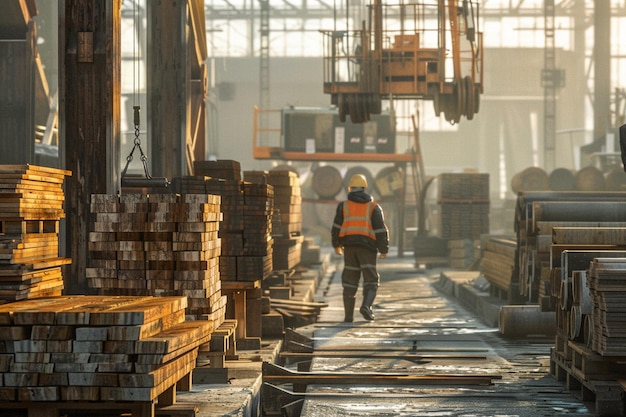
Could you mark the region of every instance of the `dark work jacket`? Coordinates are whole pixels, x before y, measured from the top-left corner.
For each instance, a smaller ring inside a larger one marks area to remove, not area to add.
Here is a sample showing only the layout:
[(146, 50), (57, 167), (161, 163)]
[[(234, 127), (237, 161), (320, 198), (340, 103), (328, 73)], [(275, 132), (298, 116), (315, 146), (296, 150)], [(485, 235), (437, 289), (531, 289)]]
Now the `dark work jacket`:
[[(374, 240), (369, 237), (362, 235), (350, 235), (340, 238), (339, 234), (343, 223), (343, 206), (344, 202), (340, 202), (337, 207), (336, 212), (331, 230), (332, 242), (333, 247), (346, 246), (364, 246), (384, 254), (388, 253), (389, 245), (388, 229), (384, 221), (384, 216), (382, 208), (377, 204), (372, 212), (371, 219), (372, 228), (375, 232), (376, 239)], [(364, 204), (370, 203), (374, 199), (362, 189), (358, 189), (348, 193), (348, 200)]]

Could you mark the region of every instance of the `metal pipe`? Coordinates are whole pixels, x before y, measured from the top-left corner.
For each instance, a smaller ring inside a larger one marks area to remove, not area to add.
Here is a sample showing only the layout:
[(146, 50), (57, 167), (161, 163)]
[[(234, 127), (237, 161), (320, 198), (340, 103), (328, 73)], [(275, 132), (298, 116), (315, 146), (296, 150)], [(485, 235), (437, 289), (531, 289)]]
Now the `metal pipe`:
[(555, 312), (542, 312), (539, 305), (505, 305), (501, 307), (499, 318), (499, 329), (501, 334), (510, 337), (516, 337), (530, 335), (554, 335), (556, 328), (556, 321)]

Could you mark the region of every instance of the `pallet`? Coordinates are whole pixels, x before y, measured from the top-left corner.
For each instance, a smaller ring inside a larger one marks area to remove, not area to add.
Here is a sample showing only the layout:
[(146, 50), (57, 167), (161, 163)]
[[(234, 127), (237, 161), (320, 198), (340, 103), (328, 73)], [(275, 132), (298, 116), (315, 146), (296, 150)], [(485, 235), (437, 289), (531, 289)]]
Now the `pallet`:
[(617, 380), (600, 380), (588, 379), (594, 375), (583, 375), (581, 369), (597, 370), (597, 362), (583, 353), (588, 353), (583, 349), (569, 347), (564, 351), (573, 359), (568, 359), (554, 347), (551, 351), (550, 364), (550, 374), (558, 381), (564, 382), (567, 389), (571, 391), (584, 402), (593, 402), (595, 406), (595, 415), (599, 417), (622, 417), (626, 415), (624, 399), (624, 389)]

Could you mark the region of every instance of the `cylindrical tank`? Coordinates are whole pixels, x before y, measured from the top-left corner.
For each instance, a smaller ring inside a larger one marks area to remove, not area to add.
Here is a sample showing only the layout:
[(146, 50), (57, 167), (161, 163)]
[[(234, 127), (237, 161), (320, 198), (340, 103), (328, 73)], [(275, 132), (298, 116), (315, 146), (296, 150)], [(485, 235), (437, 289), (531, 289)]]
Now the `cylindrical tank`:
[(521, 191), (543, 191), (548, 190), (548, 175), (542, 168), (536, 167), (529, 167), (514, 175), (511, 181), (511, 189), (516, 194)]
[(604, 191), (606, 187), (605, 179), (603, 173), (597, 168), (593, 166), (587, 166), (578, 171), (575, 175), (575, 182), (577, 191)]
[(584, 318), (579, 305), (573, 305), (570, 310), (569, 320), (568, 335), (569, 340), (580, 340), (582, 337), (584, 332), (583, 329), (583, 322)]
[(499, 316), (499, 330), (504, 336), (515, 337), (535, 334), (554, 335), (556, 328), (556, 321), (555, 312), (542, 312), (539, 305), (502, 305)]
[(325, 165), (317, 168), (313, 173), (312, 186), (313, 189), (320, 198), (327, 199), (333, 199), (342, 189), (343, 182), (340, 171), (334, 167), (329, 165)]
[(549, 189), (553, 191), (571, 191), (575, 190), (575, 177), (574, 173), (570, 170), (565, 168), (557, 168), (550, 173), (548, 180)]

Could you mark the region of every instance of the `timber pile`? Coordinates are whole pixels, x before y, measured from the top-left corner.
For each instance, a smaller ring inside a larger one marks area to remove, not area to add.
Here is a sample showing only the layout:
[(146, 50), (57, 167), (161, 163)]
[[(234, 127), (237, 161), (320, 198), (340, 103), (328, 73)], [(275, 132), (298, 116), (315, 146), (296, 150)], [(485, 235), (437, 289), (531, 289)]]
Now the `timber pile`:
[(92, 195), (91, 210), (94, 216), (93, 228), (89, 235), (90, 264), (86, 271), (89, 285), (103, 295), (166, 296), (186, 296), (189, 300), (187, 311), (188, 315), (209, 320), (217, 327), (224, 321), (227, 300), (221, 293), (221, 284), (219, 272), (219, 258), (221, 251), (221, 243), (218, 234), (221, 217), (219, 196), (204, 194), (122, 194), (121, 196), (111, 195)]
[(440, 223), (439, 227), (441, 239), (464, 239), (479, 240), (481, 235), (489, 232), (489, 174), (464, 173), (460, 174), (450, 173), (444, 173), (439, 176), (439, 203), (441, 207)]
[(63, 287), (62, 265), (70, 263), (70, 259), (59, 257), (59, 242), (58, 235), (60, 219), (66, 216), (63, 208), (64, 196), (62, 187), (65, 177), (71, 175), (70, 171), (31, 165), (0, 165), (0, 303), (10, 301), (61, 295)]
[(587, 280), (593, 305), (592, 322), (592, 337), (591, 345), (593, 350), (604, 356), (626, 356), (626, 256), (621, 258), (596, 258), (590, 265)]
[(185, 321), (186, 297), (66, 296), (45, 299), (21, 301), (0, 306), (1, 339), (0, 348), (0, 368), (3, 374), (3, 384), (0, 388), (0, 408), (7, 408), (6, 402), (60, 401), (93, 402), (93, 410), (106, 408), (106, 402), (129, 401), (152, 401), (190, 375), (194, 367), (199, 346), (209, 341), (213, 326), (211, 321)]
[(207, 177), (194, 176), (188, 177), (176, 178), (172, 181), (174, 192), (207, 194), (220, 196), (222, 217), (219, 226), (219, 237), (221, 241), (221, 254), (219, 260), (219, 270), (222, 281), (252, 281), (261, 280), (272, 271), (272, 260), (273, 240), (271, 234), (274, 193), (273, 188), (266, 184), (257, 184), (241, 181)]
[(515, 228), (517, 236), (518, 252), (516, 263), (519, 274), (517, 279), (520, 294), (526, 299), (539, 302), (543, 305), (556, 289), (552, 288), (551, 247), (553, 243), (553, 227), (581, 227), (585, 228), (596, 227), (626, 227), (626, 203), (623, 203), (626, 193), (620, 192), (567, 192), (534, 191), (518, 193), (515, 217)]
[(448, 263), (450, 267), (458, 269), (465, 269), (473, 265), (477, 251), (478, 252), (480, 245), (479, 241), (473, 241), (469, 239), (452, 239), (447, 241), (448, 255)]
[(232, 160), (217, 160), (215, 161), (194, 161), (194, 176), (202, 176), (237, 181), (241, 181), (241, 169), (240, 162)]
[(482, 241), (483, 253), (481, 261), (481, 270), (485, 278), (494, 287), (501, 292), (500, 297), (510, 302), (514, 301), (514, 296), (518, 294), (515, 259), (517, 258), (517, 245), (514, 238), (510, 238), (495, 236), (488, 236)]
[(302, 200), (300, 180), (295, 172), (284, 170), (278, 171), (244, 171), (244, 179), (253, 183), (268, 184), (274, 187), (274, 207), (272, 232), (274, 253), (273, 258), (273, 270), (289, 270), (295, 268), (300, 262), (301, 258), (303, 237), (302, 232)]
[(272, 186), (267, 184), (257, 184), (243, 181), (242, 185), (245, 207), (243, 217), (243, 239), (244, 245), (242, 255), (237, 257), (237, 281), (254, 281), (263, 279), (273, 271), (273, 252), (272, 219), (274, 200), (274, 191)]
[[(578, 390), (587, 400), (595, 399), (596, 416), (624, 416), (626, 411), (623, 397), (626, 386), (620, 382), (626, 370), (626, 255), (625, 250), (602, 250), (594, 249), (602, 245), (591, 245), (589, 249), (572, 250), (566, 249), (561, 252), (561, 264), (554, 269), (555, 282), (561, 284), (558, 292), (556, 313), (557, 333), (554, 347), (551, 352), (551, 373), (557, 380), (564, 381), (568, 388)], [(580, 240), (585, 241), (593, 240), (600, 235), (613, 235), (614, 231), (595, 231), (590, 228), (590, 233)], [(580, 235), (581, 230), (577, 230), (575, 234)]]

